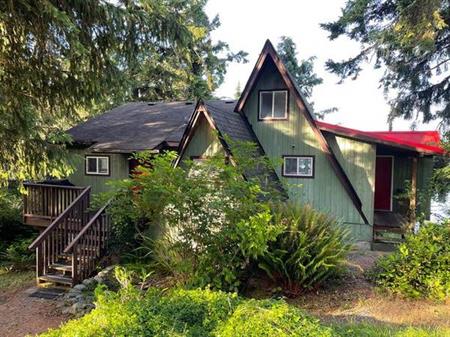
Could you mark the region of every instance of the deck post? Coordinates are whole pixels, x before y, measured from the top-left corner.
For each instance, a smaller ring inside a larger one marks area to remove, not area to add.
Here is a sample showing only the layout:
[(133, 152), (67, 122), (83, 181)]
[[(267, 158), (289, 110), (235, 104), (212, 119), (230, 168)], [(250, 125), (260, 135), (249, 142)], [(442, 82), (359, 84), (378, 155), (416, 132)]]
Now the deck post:
[(77, 251), (77, 247), (75, 246), (72, 252), (72, 286), (76, 285), (78, 282), (78, 262), (77, 264), (78, 258)]
[(43, 275), (43, 250), (41, 249), (41, 245), (36, 248), (36, 278), (38, 285), (39, 283), (39, 277)]
[(417, 196), (417, 178), (418, 162), (418, 158), (413, 156), (412, 161), (412, 165), (411, 186), (411, 192), (409, 209), (410, 211), (410, 229), (413, 230), (415, 225), (416, 219)]

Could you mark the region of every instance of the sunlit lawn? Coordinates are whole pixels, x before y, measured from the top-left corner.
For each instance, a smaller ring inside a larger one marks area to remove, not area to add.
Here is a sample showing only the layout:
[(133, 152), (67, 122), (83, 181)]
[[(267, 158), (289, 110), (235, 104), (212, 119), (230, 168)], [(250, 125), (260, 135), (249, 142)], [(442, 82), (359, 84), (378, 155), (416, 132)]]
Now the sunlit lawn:
[(11, 271), (4, 267), (0, 266), (0, 292), (8, 290), (12, 290), (20, 288), (29, 283), (33, 280), (34, 276), (34, 271)]
[(342, 337), (450, 337), (450, 329), (446, 328), (426, 328), (404, 327), (398, 327), (391, 325), (382, 325), (375, 323), (356, 323), (352, 324), (336, 324), (332, 326), (336, 332)]

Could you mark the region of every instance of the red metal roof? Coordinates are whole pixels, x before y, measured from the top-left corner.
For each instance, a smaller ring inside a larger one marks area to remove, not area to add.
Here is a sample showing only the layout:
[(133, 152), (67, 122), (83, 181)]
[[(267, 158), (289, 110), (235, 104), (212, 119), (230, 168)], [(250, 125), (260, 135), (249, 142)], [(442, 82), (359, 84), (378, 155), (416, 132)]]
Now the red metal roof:
[(440, 146), (440, 134), (436, 131), (378, 131), (372, 132), (353, 129), (320, 121), (316, 121), (317, 126), (323, 131), (327, 131), (333, 133), (365, 141), (383, 144), (395, 147), (403, 148), (417, 152), (428, 154), (440, 155), (444, 155), (447, 153), (444, 148)]

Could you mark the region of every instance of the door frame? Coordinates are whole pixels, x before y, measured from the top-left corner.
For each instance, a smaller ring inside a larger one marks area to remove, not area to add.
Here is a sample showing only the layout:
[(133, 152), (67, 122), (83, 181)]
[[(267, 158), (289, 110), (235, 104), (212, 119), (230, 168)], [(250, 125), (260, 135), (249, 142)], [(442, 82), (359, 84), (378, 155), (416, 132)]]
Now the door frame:
[(393, 198), (394, 178), (394, 159), (395, 159), (394, 155), (376, 155), (376, 158), (381, 157), (388, 157), (392, 159), (391, 162), (391, 183), (390, 202), (390, 208), (389, 210), (383, 209), (376, 209), (375, 206), (375, 197), (376, 179), (376, 161), (375, 164), (375, 177), (374, 196), (374, 211), (379, 211), (392, 212), (393, 210)]

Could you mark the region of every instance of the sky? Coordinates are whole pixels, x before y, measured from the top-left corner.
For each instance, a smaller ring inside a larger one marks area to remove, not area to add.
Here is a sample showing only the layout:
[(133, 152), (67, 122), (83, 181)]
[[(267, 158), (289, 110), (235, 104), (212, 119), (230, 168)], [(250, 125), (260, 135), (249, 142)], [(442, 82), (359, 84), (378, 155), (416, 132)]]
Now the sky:
[[(347, 79), (343, 84), (338, 84), (339, 78), (325, 70), (325, 63), (328, 59), (341, 60), (355, 55), (360, 49), (360, 44), (345, 37), (330, 42), (327, 36), (327, 32), (320, 28), (319, 24), (334, 21), (339, 15), (346, 1), (341, 0), (209, 0), (205, 10), (211, 19), (218, 13), (222, 25), (212, 34), (213, 40), (222, 40), (228, 43), (232, 51), (245, 50), (248, 54), (248, 64), (229, 64), (224, 82), (215, 93), (218, 97), (233, 97), (238, 83), (244, 88), (266, 39), (270, 39), (275, 46), (283, 35), (290, 36), (297, 45), (298, 57), (305, 58), (316, 55), (315, 72), (325, 80), (323, 84), (315, 87), (312, 98), (318, 111), (332, 107), (337, 107), (338, 111), (326, 116), (325, 121), (353, 128), (370, 131), (388, 130), (387, 118), (389, 109), (383, 90), (378, 86), (383, 70), (374, 70), (371, 65), (366, 65), (358, 80)], [(394, 130), (408, 130), (412, 121), (396, 120), (394, 124)], [(436, 122), (424, 125), (419, 124), (416, 130), (436, 130)]]

